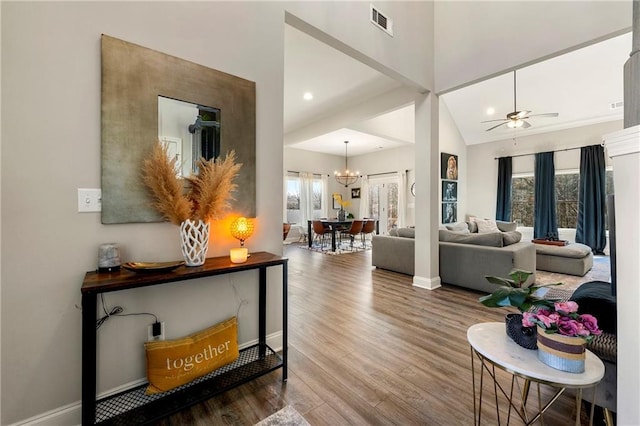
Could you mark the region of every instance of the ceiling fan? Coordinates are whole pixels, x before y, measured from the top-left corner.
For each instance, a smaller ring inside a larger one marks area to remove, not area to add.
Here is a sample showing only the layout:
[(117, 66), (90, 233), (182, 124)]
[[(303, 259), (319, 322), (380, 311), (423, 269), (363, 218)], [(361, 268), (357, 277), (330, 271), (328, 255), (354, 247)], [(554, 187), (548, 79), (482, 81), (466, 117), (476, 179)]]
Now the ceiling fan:
[(526, 110), (518, 111), (516, 105), (516, 73), (515, 69), (513, 73), (514, 83), (514, 111), (507, 114), (505, 119), (500, 119), (484, 121), (480, 123), (498, 122), (498, 121), (502, 122), (485, 130), (490, 131), (505, 125), (510, 128), (527, 128), (531, 127), (531, 124), (524, 120), (533, 117), (558, 117), (559, 113), (549, 113), (531, 114), (532, 111)]

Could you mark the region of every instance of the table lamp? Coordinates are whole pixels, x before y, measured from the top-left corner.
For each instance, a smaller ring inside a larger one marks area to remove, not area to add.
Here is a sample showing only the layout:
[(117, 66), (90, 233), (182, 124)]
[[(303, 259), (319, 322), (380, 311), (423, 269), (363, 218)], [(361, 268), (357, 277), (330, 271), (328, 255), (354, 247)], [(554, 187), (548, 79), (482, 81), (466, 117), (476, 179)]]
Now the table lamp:
[(250, 237), (253, 234), (254, 228), (253, 222), (244, 217), (239, 217), (232, 222), (230, 228), (232, 236), (240, 241), (240, 248), (232, 248), (230, 251), (230, 255), (232, 263), (242, 263), (246, 262), (248, 255), (248, 249), (244, 247), (244, 241)]

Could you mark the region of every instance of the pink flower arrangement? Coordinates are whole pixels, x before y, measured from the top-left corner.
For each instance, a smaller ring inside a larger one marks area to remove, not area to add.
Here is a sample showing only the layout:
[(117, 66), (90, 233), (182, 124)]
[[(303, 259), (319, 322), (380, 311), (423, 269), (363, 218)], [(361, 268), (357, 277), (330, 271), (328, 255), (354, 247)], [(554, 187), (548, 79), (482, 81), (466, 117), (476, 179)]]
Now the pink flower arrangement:
[(522, 323), (524, 327), (529, 327), (540, 326), (547, 334), (556, 333), (567, 336), (574, 337), (580, 337), (589, 342), (597, 335), (601, 335), (601, 330), (598, 328), (597, 319), (593, 316), (589, 314), (578, 314), (578, 303), (571, 301), (566, 302), (558, 302), (554, 303), (554, 309), (541, 308), (533, 312), (524, 312)]

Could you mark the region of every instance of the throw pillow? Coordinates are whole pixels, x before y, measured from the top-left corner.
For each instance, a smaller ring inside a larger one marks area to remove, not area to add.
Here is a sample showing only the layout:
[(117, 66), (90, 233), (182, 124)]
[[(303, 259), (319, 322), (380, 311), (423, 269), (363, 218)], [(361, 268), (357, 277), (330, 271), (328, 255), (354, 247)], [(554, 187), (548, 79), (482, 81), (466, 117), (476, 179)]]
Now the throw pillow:
[(452, 231), (456, 232), (469, 233), (469, 229), (468, 225), (464, 222), (460, 223), (458, 223), (447, 225), (445, 225), (446, 229)]
[(476, 223), (478, 227), (478, 233), (485, 233), (500, 232), (495, 221), (496, 220), (486, 219), (476, 219)]
[(391, 236), (397, 236), (395, 237), (399, 236), (398, 233), (398, 229), (396, 228), (392, 228), (392, 229), (388, 231), (388, 235)]
[(480, 234), (462, 234), (451, 231), (441, 231), (439, 233), (439, 241), (455, 243), (476, 245), (496, 247), (503, 247), (503, 239), (502, 234), (498, 232), (494, 233)]
[(505, 246), (511, 245), (521, 241), (522, 235), (520, 232), (516, 231), (511, 231), (509, 232), (502, 232), (503, 244)]
[(478, 228), (476, 223), (474, 219), (473, 221), (470, 220), (466, 222), (470, 232), (472, 233), (476, 233), (478, 232)]
[(517, 229), (517, 223), (515, 222), (510, 222), (500, 221), (496, 220), (496, 224), (499, 230), (503, 232), (507, 232), (516, 231)]
[(415, 228), (399, 228), (397, 231), (397, 235), (400, 237), (411, 238), (415, 238)]
[(593, 315), (597, 320), (599, 328), (605, 332), (616, 334), (617, 330), (617, 314), (616, 299), (612, 294), (611, 285), (609, 282), (593, 281), (581, 285), (572, 295), (569, 300), (574, 301), (578, 304), (578, 313), (583, 314), (587, 313)]
[(237, 339), (237, 321), (235, 316), (227, 320), (206, 329), (180, 339), (172, 340), (145, 342), (147, 369), (147, 377), (149, 384), (146, 391), (147, 395), (164, 392), (189, 382), (236, 360), (239, 355)]

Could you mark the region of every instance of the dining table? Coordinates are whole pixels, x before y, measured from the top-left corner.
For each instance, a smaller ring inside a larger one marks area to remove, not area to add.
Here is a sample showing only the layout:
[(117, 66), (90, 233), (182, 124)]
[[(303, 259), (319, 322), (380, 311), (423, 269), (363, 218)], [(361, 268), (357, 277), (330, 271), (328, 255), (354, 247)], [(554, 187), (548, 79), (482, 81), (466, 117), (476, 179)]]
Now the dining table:
[[(336, 244), (336, 234), (338, 230), (346, 228), (349, 229), (354, 219), (343, 220), (333, 219), (319, 219), (323, 224), (324, 226), (329, 228), (331, 233), (331, 251), (335, 252), (337, 247)], [(308, 224), (307, 235), (309, 236), (308, 241), (308, 246), (312, 247), (313, 238), (312, 237), (312, 220), (308, 220)], [(376, 219), (376, 235), (379, 230), (378, 226), (378, 222)]]

